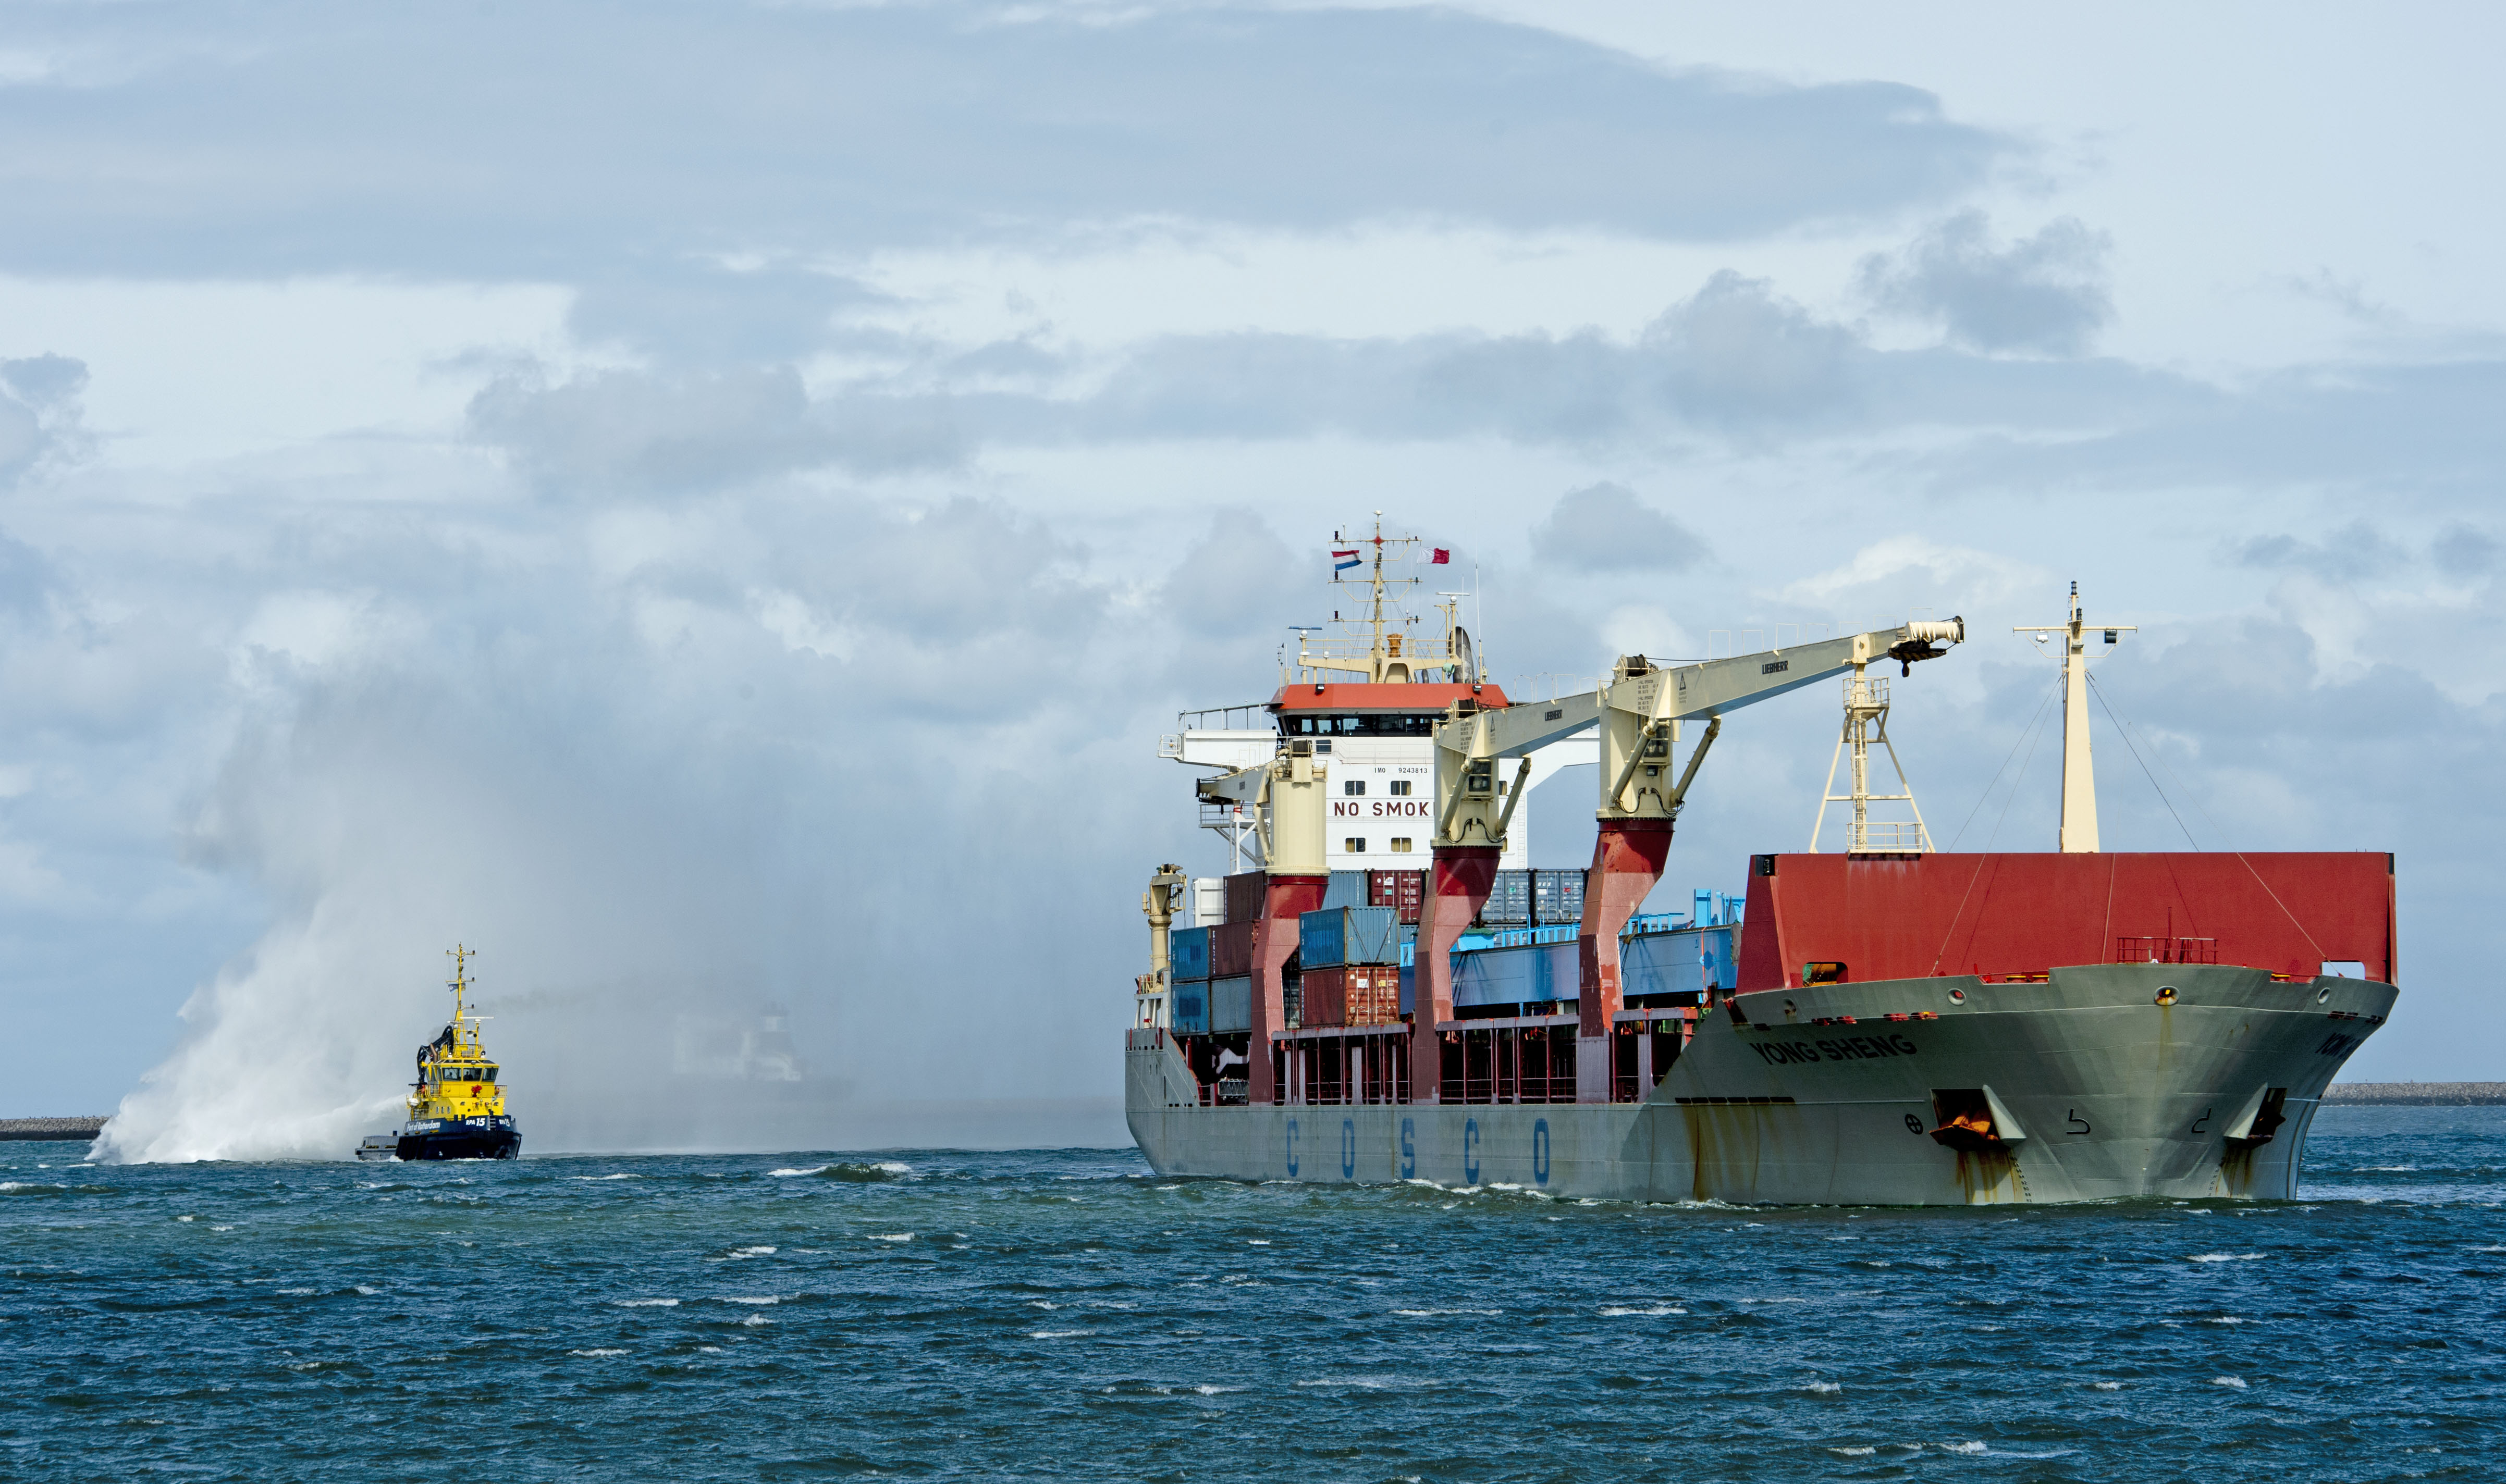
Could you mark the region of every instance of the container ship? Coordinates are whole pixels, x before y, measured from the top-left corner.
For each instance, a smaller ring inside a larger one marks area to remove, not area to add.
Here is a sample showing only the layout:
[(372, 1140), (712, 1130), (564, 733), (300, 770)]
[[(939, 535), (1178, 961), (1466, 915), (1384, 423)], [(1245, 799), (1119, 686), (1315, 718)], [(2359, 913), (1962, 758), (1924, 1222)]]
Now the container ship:
[(407, 1102), (409, 1116), (399, 1131), (368, 1137), (355, 1153), (362, 1160), (518, 1159), (521, 1141), (518, 1126), (506, 1110), (499, 1066), (485, 1054), (480, 1032), (481, 1018), (466, 1011), (466, 963), (475, 952), (457, 944), (448, 955), (454, 959), (455, 977), (447, 983), (454, 998), (452, 1018), (438, 1036), (416, 1048), (416, 1078)]
[[(1449, 593), (1425, 626), (1401, 599), (1406, 538), (1389, 538), (1374, 535), (1334, 548), (1364, 603), (1329, 639), (1304, 628), (1268, 703), (1185, 714), (1159, 753), (1193, 768), (1199, 823), (1221, 836), (1232, 868), (1207, 876), (1160, 866), (1145, 896), (1149, 952), (1127, 1040), (1127, 1113), (1133, 1138), (1159, 1173), (1268, 1180), (1508, 1185), (1571, 1196), (1749, 1203), (1987, 1204), (2158, 1197), (2293, 1199), (2308, 1127), (2333, 1076), (2392, 1009), (2396, 952), (2392, 858), (2386, 853), (2101, 852), (2088, 722), (2088, 649), (2129, 630), (2087, 621), (2074, 583), (2066, 620), (2032, 632), (2059, 656), (2064, 745), (2057, 851), (1958, 854), (1935, 850), (1886, 731), (1889, 684), (1966, 640), (1964, 620), (1923, 621), (1678, 665), (1627, 655), (1582, 693), (1525, 700), (1489, 682)], [(1679, 813), (1730, 712), (1828, 681), (1841, 682), (1844, 720), (1808, 851), (1750, 856), (1741, 893), (1696, 891), (1676, 911), (1641, 911), (1665, 873)], [(1524, 795), (1560, 766), (1595, 765), (1597, 837), (1586, 870), (1532, 870), (1523, 863)], [(1842, 816), (1841, 849), (1819, 850), (1830, 810)]]

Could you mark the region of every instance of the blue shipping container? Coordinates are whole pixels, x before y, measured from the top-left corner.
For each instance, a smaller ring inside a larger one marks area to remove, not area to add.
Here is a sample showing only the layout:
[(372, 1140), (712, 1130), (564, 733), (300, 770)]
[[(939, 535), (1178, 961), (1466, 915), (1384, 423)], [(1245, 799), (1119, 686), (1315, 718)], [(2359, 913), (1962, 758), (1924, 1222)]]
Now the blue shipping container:
[(1249, 1031), (1251, 1027), (1250, 1004), (1253, 979), (1249, 975), (1211, 980), (1208, 985), (1208, 1006), (1209, 1027), (1212, 1034)]
[(1580, 944), (1570, 941), (1456, 952), (1453, 956), (1453, 1003), (1456, 1007), (1515, 1005), (1580, 1000)]
[(1670, 993), (1698, 994), (1707, 988), (1728, 988), (1736, 985), (1735, 930), (1727, 926), (1638, 936), (1623, 942), (1621, 983), (1627, 997)]
[(1489, 896), (1479, 913), (1478, 922), (1488, 927), (1519, 927), (1529, 925), (1531, 901), (1531, 872), (1527, 870), (1509, 869), (1496, 872)]
[(1400, 969), (1399, 1008), (1403, 1014), (1414, 1013), (1415, 972), (1414, 967), (1406, 961), (1410, 956), (1410, 949), (1405, 945), (1404, 952), (1405, 962)]
[(1369, 905), (1369, 872), (1362, 870), (1332, 870), (1330, 874), (1321, 907), (1325, 909)]
[(1205, 980), (1211, 976), (1210, 956), (1211, 928), (1206, 927), (1173, 929), (1169, 936), (1170, 978), (1177, 980)]
[(1579, 923), (1583, 912), (1587, 873), (1581, 869), (1563, 868), (1557, 869), (1544, 868), (1532, 872), (1532, 923), (1541, 926)]
[(1209, 1034), (1207, 986), (1203, 981), (1176, 983), (1170, 987), (1170, 1029), (1176, 1034)]
[(1300, 922), (1300, 960), (1303, 968), (1387, 965), (1397, 963), (1399, 945), (1397, 912), (1393, 907), (1350, 906), (1303, 913)]

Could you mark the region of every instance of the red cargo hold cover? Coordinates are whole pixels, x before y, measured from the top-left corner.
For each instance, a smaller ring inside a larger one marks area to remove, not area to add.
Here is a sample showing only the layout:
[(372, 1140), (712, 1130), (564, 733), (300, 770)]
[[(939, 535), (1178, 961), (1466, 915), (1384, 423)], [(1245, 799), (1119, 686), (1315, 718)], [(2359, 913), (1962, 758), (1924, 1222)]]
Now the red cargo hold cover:
[(1737, 966), (1741, 992), (1798, 986), (1806, 964), (1841, 964), (1846, 982), (1948, 974), (2011, 975), (2110, 962), (2217, 962), (2312, 977), (2325, 962), (2359, 961), (2367, 978), (2392, 983), (2396, 957), (2391, 856), (2385, 853), (2244, 853), (1935, 854), (1906, 859), (1790, 854), (1753, 857)]

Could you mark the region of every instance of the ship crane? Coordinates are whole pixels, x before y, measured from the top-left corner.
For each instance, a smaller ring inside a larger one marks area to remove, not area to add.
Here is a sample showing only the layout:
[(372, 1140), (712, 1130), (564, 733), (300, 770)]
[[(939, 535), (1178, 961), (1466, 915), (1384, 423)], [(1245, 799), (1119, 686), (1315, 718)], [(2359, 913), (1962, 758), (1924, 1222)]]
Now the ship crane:
[[(1940, 656), (1965, 638), (1963, 619), (1952, 618), (1680, 666), (1660, 666), (1644, 656), (1622, 656), (1596, 689), (1561, 698), (1486, 708), (1467, 696), (1450, 701), (1435, 729), (1432, 860), (1418, 934), (1413, 1097), (1432, 1100), (1438, 1076), (1437, 1024), (1452, 1018), (1450, 951), (1490, 896), (1511, 822), (1530, 783), (1531, 754), (1583, 731), (1598, 730), (1598, 834), (1584, 900), (1578, 1065), (1579, 1099), (1609, 1101), (1609, 1031), (1620, 1006), (1619, 935), (1663, 872), (1676, 816), (1726, 714), (1877, 662), (1895, 659), (1910, 674), (1912, 663)], [(1309, 739), (1288, 738), (1265, 760), (1197, 781), (1203, 802), (1240, 807), (1255, 817), (1270, 897), (1262, 920), (1291, 920), (1327, 877), (1328, 771)], [(1268, 1004), (1294, 938), (1264, 934), (1256, 952), (1257, 998)], [(1707, 725), (1682, 766), (1673, 771), (1684, 723), (1703, 718)], [(1499, 764), (1520, 759), (1510, 788), (1499, 785)], [(1267, 1083), (1259, 1057), (1252, 1080)]]
[[(1529, 754), (1589, 727), (1599, 730), (1598, 830), (1579, 935), (1581, 978), (1577, 1068), (1579, 1101), (1609, 1101), (1609, 1035), (1621, 1003), (1618, 935), (1661, 877), (1677, 815), (1726, 714), (1881, 660), (1895, 659), (1908, 674), (1914, 662), (1940, 656), (1965, 638), (1963, 619), (1953, 618), (1681, 666), (1659, 667), (1644, 656), (1621, 656), (1603, 685), (1585, 694), (1495, 710), (1455, 701), (1436, 730), (1438, 833), (1419, 935), (1413, 1096), (1430, 1097), (1437, 1078), (1436, 1025), (1452, 1017), (1450, 951), (1491, 893), (1508, 827), (1528, 780)], [(1708, 723), (1682, 769), (1673, 770), (1684, 722), (1702, 717)], [(1495, 770), (1503, 760), (1524, 760), (1501, 809)]]

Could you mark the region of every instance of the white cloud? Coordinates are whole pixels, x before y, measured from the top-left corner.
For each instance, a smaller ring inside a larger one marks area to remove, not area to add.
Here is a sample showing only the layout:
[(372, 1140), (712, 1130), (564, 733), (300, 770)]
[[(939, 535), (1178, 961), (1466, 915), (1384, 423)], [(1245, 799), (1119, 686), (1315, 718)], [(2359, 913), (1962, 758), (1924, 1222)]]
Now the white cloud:
[(1626, 605), (1610, 611), (1598, 623), (1599, 635), (1617, 654), (1645, 654), (1657, 658), (1692, 659), (1703, 656), (1703, 650), (1686, 628), (1679, 623), (1666, 609), (1653, 605)]
[(357, 592), (301, 590), (273, 593), (262, 599), (242, 627), (236, 642), (241, 650), (280, 657), (304, 666), (348, 665), (419, 643), (424, 627), (414, 615), (383, 601), (378, 592), (369, 589)]
[(752, 589), (747, 596), (759, 622), (782, 641), (788, 649), (840, 660), (850, 660), (867, 639), (861, 630), (849, 622), (829, 622), (798, 595), (775, 589)]
[[(2040, 566), (1978, 548), (1945, 545), (1920, 536), (1896, 535), (1864, 546), (1844, 563), (1775, 589), (1787, 601), (1839, 613), (1858, 626), (1860, 615), (1875, 605), (1913, 601), (1945, 616), (1947, 608), (1961, 605), (1996, 605), (2050, 590), (2051, 576)], [(1903, 614), (1888, 622), (1904, 622)]]

